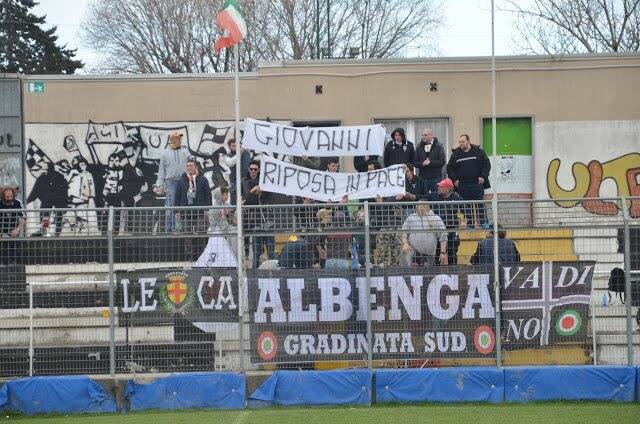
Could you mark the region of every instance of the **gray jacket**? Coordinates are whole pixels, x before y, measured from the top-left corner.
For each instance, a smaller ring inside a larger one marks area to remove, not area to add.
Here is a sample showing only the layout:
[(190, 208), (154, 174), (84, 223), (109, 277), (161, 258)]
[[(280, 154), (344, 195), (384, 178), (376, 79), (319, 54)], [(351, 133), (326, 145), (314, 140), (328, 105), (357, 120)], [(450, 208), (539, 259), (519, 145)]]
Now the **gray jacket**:
[(433, 255), (435, 254), (438, 242), (442, 242), (447, 240), (446, 228), (441, 218), (431, 210), (425, 215), (421, 215), (414, 213), (408, 216), (402, 227), (403, 230), (409, 233), (408, 242), (411, 247), (421, 254)]
[(190, 155), (187, 147), (182, 145), (179, 149), (175, 150), (168, 146), (163, 152), (160, 161), (157, 177), (156, 186), (160, 186), (165, 187), (166, 181), (179, 179), (185, 171), (187, 159), (188, 159)]

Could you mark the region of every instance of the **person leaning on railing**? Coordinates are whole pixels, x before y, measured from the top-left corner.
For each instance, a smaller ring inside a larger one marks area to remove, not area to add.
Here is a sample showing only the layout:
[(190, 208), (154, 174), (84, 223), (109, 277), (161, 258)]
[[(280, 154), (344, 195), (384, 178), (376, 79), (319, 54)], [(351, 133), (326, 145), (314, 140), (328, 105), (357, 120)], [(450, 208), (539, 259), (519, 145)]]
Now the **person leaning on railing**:
[[(428, 194), (427, 200), (431, 202), (431, 207), (435, 214), (441, 217), (448, 231), (447, 236), (447, 242), (446, 251), (448, 258), (448, 265), (457, 265), (457, 254), (460, 243), (459, 237), (456, 230), (464, 224), (459, 217), (464, 215), (464, 208), (461, 203), (453, 203), (462, 201), (461, 197), (453, 191), (454, 185), (451, 179), (447, 178), (437, 184), (437, 192)], [(436, 258), (440, 258), (441, 250), (439, 245), (436, 251)]]
[[(11, 188), (3, 188), (1, 192), (2, 198), (0, 205), (1, 212), (0, 213), (0, 234), (3, 238), (8, 237), (12, 238), (19, 237), (26, 223), (26, 217), (21, 202), (15, 198), (15, 191)], [(16, 262), (20, 252), (17, 242), (12, 241), (10, 242), (3, 242), (0, 249), (2, 252), (2, 263), (9, 263)]]
[[(514, 242), (506, 237), (506, 232), (499, 225), (498, 230), (498, 260), (500, 264), (514, 264), (520, 262), (520, 254)], [(489, 231), (485, 239), (478, 241), (478, 245), (475, 253), (471, 258), (471, 264), (478, 265), (486, 265), (493, 264), (494, 260), (494, 245), (493, 232)]]
[(320, 225), (320, 230), (325, 234), (316, 241), (316, 245), (320, 245), (320, 257), (324, 256), (325, 262), (324, 268), (345, 269), (351, 267), (352, 259), (352, 236), (348, 229), (351, 221), (347, 211), (341, 208), (336, 209), (332, 208), (324, 208), (317, 212), (317, 218)]
[(434, 265), (434, 257), (438, 243), (441, 251), (439, 259), (440, 265), (447, 265), (448, 258), (446, 252), (447, 235), (445, 226), (441, 218), (432, 211), (426, 201), (421, 200), (416, 207), (416, 211), (407, 217), (402, 227), (403, 232), (401, 235), (401, 249), (404, 255), (405, 265), (410, 266), (414, 264), (428, 266)]

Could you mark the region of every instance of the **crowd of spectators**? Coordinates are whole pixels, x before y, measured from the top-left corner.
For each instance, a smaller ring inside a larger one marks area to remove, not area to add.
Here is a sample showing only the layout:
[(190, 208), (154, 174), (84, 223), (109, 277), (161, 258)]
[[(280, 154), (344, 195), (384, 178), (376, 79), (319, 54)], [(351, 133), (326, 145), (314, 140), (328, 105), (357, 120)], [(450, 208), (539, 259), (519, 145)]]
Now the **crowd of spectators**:
[[(229, 187), (217, 187), (213, 191), (183, 144), (181, 133), (173, 133), (160, 161), (157, 181), (154, 187), (156, 194), (165, 196), (165, 206), (217, 206), (210, 211), (191, 211), (167, 210), (165, 232), (214, 232), (228, 233), (235, 230), (238, 221), (233, 208), (236, 198), (230, 194), (240, 185), (242, 205), (247, 207), (243, 217), (244, 230), (250, 235), (245, 243), (252, 268), (257, 268), (266, 263), (282, 267), (303, 267), (348, 268), (363, 266), (365, 254), (365, 240), (361, 231), (353, 231), (353, 227), (364, 226), (364, 210), (350, 205), (346, 196), (336, 203), (320, 204), (310, 199), (284, 196), (262, 191), (259, 184), (260, 162), (252, 159), (248, 151), (238, 150), (235, 139), (228, 140), (229, 154), (222, 159), (231, 170)], [(384, 266), (439, 265), (456, 265), (459, 242), (458, 229), (489, 227), (483, 204), (463, 202), (483, 200), (491, 165), (483, 149), (471, 143), (468, 134), (461, 133), (447, 163), (443, 145), (429, 128), (425, 128), (417, 145), (407, 139), (404, 129), (398, 128), (393, 131), (382, 156), (357, 156), (352, 159), (357, 172), (367, 172), (394, 165), (403, 165), (405, 170), (405, 192), (394, 197), (368, 199), (371, 231), (370, 253), (375, 265)], [(297, 165), (329, 172), (340, 172), (340, 158), (316, 158), (302, 156), (293, 159)], [(25, 221), (24, 214), (2, 213), (2, 235), (12, 237), (19, 235)], [(276, 258), (276, 233), (284, 231), (278, 224), (285, 215), (293, 220), (293, 229), (301, 235), (294, 235), (281, 248)], [(1, 207), (23, 209), (11, 190), (4, 190)], [(493, 249), (482, 245), (474, 257), (475, 263), (486, 263), (480, 258)], [(236, 154), (241, 154), (241, 182), (235, 182)], [(304, 205), (291, 213), (285, 212), (282, 203)]]

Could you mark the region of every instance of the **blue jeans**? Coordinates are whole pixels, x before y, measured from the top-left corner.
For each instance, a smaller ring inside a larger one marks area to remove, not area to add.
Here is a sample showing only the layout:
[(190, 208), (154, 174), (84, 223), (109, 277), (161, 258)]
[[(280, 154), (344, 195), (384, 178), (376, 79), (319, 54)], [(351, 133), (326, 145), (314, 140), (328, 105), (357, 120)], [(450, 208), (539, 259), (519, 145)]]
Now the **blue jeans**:
[[(174, 206), (175, 198), (178, 186), (179, 180), (167, 180), (165, 187), (165, 207)], [(167, 233), (171, 233), (174, 229), (175, 225), (174, 218), (174, 214), (173, 210), (166, 210), (165, 231)]]
[(325, 262), (325, 269), (347, 269), (351, 268), (351, 260), (343, 259), (334, 259), (328, 258)]
[(434, 178), (424, 178), (422, 179), (425, 190), (428, 194), (432, 192), (437, 193), (437, 185), (441, 180), (442, 182), (442, 177), (438, 177)]
[(266, 247), (267, 251), (267, 260), (275, 259), (275, 238), (272, 236), (252, 236), (253, 260), (253, 268), (256, 269), (260, 266), (260, 258), (263, 251), (263, 247)]

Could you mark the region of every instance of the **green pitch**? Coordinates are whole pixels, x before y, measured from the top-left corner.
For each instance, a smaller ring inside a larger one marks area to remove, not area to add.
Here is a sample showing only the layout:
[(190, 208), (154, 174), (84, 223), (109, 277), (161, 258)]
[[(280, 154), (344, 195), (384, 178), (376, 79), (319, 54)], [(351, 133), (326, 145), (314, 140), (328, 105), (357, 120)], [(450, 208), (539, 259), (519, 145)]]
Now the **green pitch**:
[(439, 424), (452, 423), (494, 424), (503, 423), (513, 424), (518, 423), (560, 423), (564, 424), (609, 423), (640, 423), (640, 403), (623, 404), (615, 403), (563, 403), (548, 403), (487, 405), (483, 404), (439, 405), (430, 404), (420, 405), (378, 405), (371, 407), (328, 407), (252, 409), (237, 411), (203, 411), (167, 412), (161, 411), (91, 416), (49, 416), (32, 418), (11, 416), (4, 420), (27, 424), (36, 423), (59, 424), (88, 423), (97, 424), (108, 423), (139, 424), (221, 423), (250, 423), (271, 424), (302, 423), (307, 424), (332, 422), (377, 424), (388, 423), (435, 423)]

